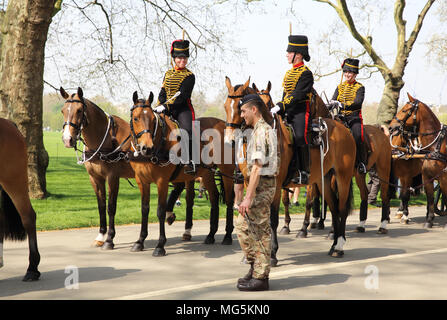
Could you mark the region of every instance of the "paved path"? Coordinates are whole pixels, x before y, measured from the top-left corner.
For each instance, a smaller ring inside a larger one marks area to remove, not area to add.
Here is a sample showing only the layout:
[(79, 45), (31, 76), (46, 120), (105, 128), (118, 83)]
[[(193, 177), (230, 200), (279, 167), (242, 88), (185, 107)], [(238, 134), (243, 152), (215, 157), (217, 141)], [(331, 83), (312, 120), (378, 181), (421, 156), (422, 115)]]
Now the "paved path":
[[(392, 209), (388, 235), (376, 235), (380, 218), (380, 209), (370, 209), (366, 234), (353, 232), (358, 221), (358, 209), (348, 218), (345, 257), (338, 259), (329, 257), (327, 253), (331, 244), (325, 237), (329, 230), (312, 230), (307, 239), (299, 239), (295, 237), (302, 223), (303, 215), (292, 215), (291, 235), (280, 236), (279, 265), (271, 270), (270, 292), (241, 293), (236, 288), (236, 280), (248, 271), (248, 266), (240, 263), (242, 255), (235, 233), (232, 246), (221, 246), (225, 221), (221, 219), (215, 245), (206, 245), (202, 243), (208, 231), (209, 221), (194, 221), (192, 242), (180, 241), (185, 223), (178, 221), (167, 227), (167, 257), (152, 257), (152, 252), (158, 238), (158, 224), (151, 224), (145, 251), (133, 254), (129, 249), (138, 236), (139, 225), (118, 226), (114, 251), (106, 251), (90, 246), (97, 233), (97, 228), (37, 233), (41, 257), (41, 280), (33, 283), (25, 283), (21, 281), (26, 269), (28, 256), (27, 242), (6, 242), (4, 248), (5, 265), (0, 271), (0, 299), (193, 299), (227, 300), (250, 299), (284, 300), (295, 299), (446, 299), (447, 278), (445, 274), (447, 263), (447, 231), (443, 228), (447, 221), (447, 217), (436, 217), (434, 227), (429, 230), (422, 228), (425, 215), (425, 207), (410, 207), (411, 223), (403, 226), (393, 218), (396, 208)], [(72, 283), (77, 273), (80, 283), (76, 289)]]

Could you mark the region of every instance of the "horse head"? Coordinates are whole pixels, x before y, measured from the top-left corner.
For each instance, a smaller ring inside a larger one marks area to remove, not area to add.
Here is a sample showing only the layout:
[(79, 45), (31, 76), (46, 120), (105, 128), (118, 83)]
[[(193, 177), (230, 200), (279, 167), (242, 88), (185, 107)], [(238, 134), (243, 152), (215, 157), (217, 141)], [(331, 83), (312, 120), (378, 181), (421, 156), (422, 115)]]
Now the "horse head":
[(416, 136), (418, 131), (419, 126), (418, 111), (421, 103), (419, 100), (415, 99), (408, 93), (409, 100), (396, 114), (392, 120), (389, 125), (389, 132), (392, 137), (392, 141), (393, 145), (403, 145), (405, 136), (412, 132)]
[(271, 95), (270, 96), (271, 88), (272, 86), (270, 81), (269, 81), (266, 89), (259, 90), (255, 84), (254, 82), (252, 85), (252, 87), (261, 98), (264, 102), (268, 109), (270, 109), (275, 106), (274, 105)]
[(250, 78), (242, 85), (237, 85), (233, 87), (229, 78), (227, 76), (225, 82), (228, 89), (228, 95), (226, 100), (224, 106), (226, 113), (226, 127), (224, 141), (227, 144), (233, 145), (235, 142), (235, 129), (240, 129), (243, 120), (241, 116), (239, 103), (242, 97), (246, 95), (251, 93), (255, 93), (253, 89), (249, 87)]
[(88, 122), (86, 114), (86, 105), (85, 101), (83, 97), (83, 93), (82, 88), (78, 87), (77, 93), (70, 95), (60, 86), (60, 93), (62, 97), (66, 100), (63, 106), (61, 111), (63, 115), (64, 119), (63, 128), (63, 134), (62, 139), (64, 143), (64, 146), (68, 148), (76, 146), (76, 143), (79, 139), (83, 128), (87, 126)]
[(136, 90), (133, 94), (133, 105), (131, 108), (130, 123), (131, 133), (136, 151), (145, 156), (150, 155), (154, 147), (154, 141), (156, 133), (156, 129), (158, 124), (158, 115), (155, 114), (151, 107), (154, 97), (153, 93), (151, 91), (148, 100), (139, 99)]

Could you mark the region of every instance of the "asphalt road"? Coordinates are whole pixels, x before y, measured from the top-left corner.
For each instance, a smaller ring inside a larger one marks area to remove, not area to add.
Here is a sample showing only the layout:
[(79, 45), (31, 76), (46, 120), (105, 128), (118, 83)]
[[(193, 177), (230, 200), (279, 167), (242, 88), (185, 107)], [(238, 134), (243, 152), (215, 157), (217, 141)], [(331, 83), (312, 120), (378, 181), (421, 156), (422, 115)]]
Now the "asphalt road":
[[(0, 269), (0, 299), (98, 299), (217, 300), (252, 299), (256, 300), (335, 299), (446, 299), (447, 231), (444, 226), (447, 222), (447, 217), (436, 217), (434, 227), (430, 229), (423, 229), (425, 207), (410, 207), (411, 223), (402, 226), (394, 217), (396, 208), (392, 209), (388, 235), (375, 234), (379, 226), (380, 209), (370, 209), (365, 234), (354, 232), (358, 219), (358, 209), (349, 217), (347, 227), (347, 240), (344, 257), (337, 259), (327, 255), (331, 242), (325, 238), (329, 230), (312, 230), (307, 239), (299, 239), (295, 237), (302, 223), (303, 215), (292, 215), (291, 235), (279, 235), (279, 265), (270, 272), (270, 291), (245, 293), (237, 291), (236, 284), (237, 278), (245, 274), (249, 267), (241, 263), (242, 253), (234, 233), (232, 246), (220, 245), (224, 231), (224, 219), (220, 223), (215, 245), (202, 244), (209, 229), (209, 221), (194, 221), (192, 242), (185, 242), (181, 240), (185, 222), (176, 221), (172, 226), (166, 226), (168, 241), (166, 246), (167, 256), (153, 258), (152, 253), (158, 238), (158, 224), (151, 224), (144, 252), (130, 253), (130, 247), (139, 235), (139, 225), (118, 226), (113, 252), (90, 247), (98, 232), (98, 228), (91, 228), (61, 231), (39, 232), (38, 237), (41, 259), (40, 270), (42, 274), (39, 282), (25, 283), (21, 281), (26, 269), (28, 260), (27, 242), (6, 242), (4, 246), (4, 267)], [(330, 225), (330, 217), (325, 225)]]

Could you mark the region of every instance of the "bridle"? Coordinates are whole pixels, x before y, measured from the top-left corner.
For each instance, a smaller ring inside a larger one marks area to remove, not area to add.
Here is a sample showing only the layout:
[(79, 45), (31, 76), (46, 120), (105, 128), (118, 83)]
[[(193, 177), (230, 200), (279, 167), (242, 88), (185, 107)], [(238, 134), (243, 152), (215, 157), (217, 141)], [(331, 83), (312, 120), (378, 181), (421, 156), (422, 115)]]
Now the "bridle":
[(82, 116), (81, 120), (79, 124), (75, 124), (75, 123), (68, 121), (64, 121), (62, 129), (64, 130), (65, 126), (68, 125), (72, 127), (76, 130), (76, 136), (74, 139), (74, 147), (76, 150), (76, 145), (78, 140), (79, 140), (85, 144), (81, 137), (82, 128), (87, 127), (88, 121), (87, 123), (86, 112), (86, 107), (87, 107), (85, 102), (84, 99), (79, 99), (81, 100), (75, 99), (68, 99), (70, 100), (66, 100), (64, 104), (69, 103), (81, 103), (82, 105)]
[(408, 110), (403, 119), (399, 119), (396, 114), (393, 118), (395, 120), (399, 123), (399, 126), (392, 127), (390, 130), (390, 137), (400, 134), (404, 138), (418, 138), (418, 125), (412, 125), (410, 126), (406, 124), (407, 120), (412, 116), (414, 121), (416, 121), (417, 113), (419, 106), (419, 100), (415, 100), (412, 102), (410, 102), (411, 108)]
[[(133, 141), (135, 145), (134, 148), (137, 153), (141, 153), (141, 146), (138, 142), (138, 140), (142, 135), (146, 134), (150, 134), (153, 140), (153, 144), (158, 147), (152, 148), (151, 153), (145, 156), (151, 157), (151, 161), (154, 163), (157, 163), (159, 159), (158, 158), (160, 150), (163, 148), (165, 139), (165, 132), (166, 126), (164, 122), (159, 115), (155, 112), (153, 112), (155, 120), (154, 121), (154, 125), (152, 130), (148, 129), (144, 129), (137, 133), (135, 131), (133, 124), (133, 111), (137, 108), (149, 108), (152, 110), (151, 106), (146, 104), (138, 105), (138, 104), (131, 107), (130, 112), (131, 110), (130, 127), (131, 133)], [(157, 144), (156, 141), (158, 130), (159, 122), (162, 130), (161, 141)]]
[[(240, 123), (235, 123), (227, 122), (225, 123), (226, 127), (227, 127), (239, 129), (242, 127), (242, 122)], [(240, 99), (244, 97), (246, 95), (242, 94), (240, 95), (228, 95), (228, 98), (233, 99)], [(237, 107), (240, 112), (240, 100), (237, 106)]]

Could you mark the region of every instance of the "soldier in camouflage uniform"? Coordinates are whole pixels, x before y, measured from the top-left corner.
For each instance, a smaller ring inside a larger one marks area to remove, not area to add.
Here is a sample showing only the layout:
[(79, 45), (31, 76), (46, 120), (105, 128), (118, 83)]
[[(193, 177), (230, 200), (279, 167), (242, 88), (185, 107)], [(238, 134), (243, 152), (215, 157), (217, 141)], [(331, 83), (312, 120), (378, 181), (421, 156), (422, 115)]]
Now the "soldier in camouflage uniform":
[(268, 279), (270, 270), (271, 240), (270, 208), (276, 189), (276, 177), (278, 170), (277, 140), (275, 132), (265, 121), (263, 115), (267, 109), (260, 97), (255, 94), (250, 94), (241, 99), (241, 114), (247, 125), (252, 126), (253, 130), (247, 148), (247, 165), (249, 181), (245, 197), (239, 206), (239, 215), (236, 222), (237, 233), (240, 244), (246, 258), (251, 266), (247, 275), (239, 279), (237, 287), (242, 291), (260, 291), (269, 289)]

